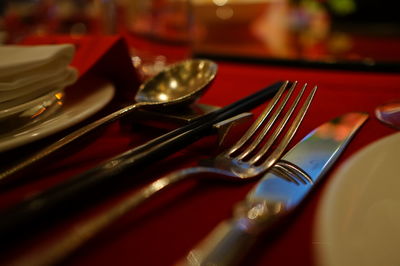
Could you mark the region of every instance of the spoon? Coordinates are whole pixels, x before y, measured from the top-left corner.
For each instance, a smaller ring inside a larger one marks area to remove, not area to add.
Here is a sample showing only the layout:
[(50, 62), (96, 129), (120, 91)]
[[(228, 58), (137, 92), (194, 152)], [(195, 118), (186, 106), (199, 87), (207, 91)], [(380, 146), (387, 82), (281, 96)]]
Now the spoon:
[(378, 119), (382, 122), (396, 129), (400, 130), (400, 101), (393, 101), (378, 106), (375, 110), (375, 114)]
[(217, 64), (209, 60), (194, 59), (184, 61), (170, 66), (165, 69), (143, 83), (139, 88), (135, 98), (136, 103), (129, 105), (95, 121), (69, 134), (13, 166), (0, 173), (0, 181), (2, 181), (43, 158), (49, 155), (82, 136), (103, 125), (107, 124), (133, 112), (139, 108), (151, 108), (164, 109), (168, 107), (175, 107), (185, 105), (192, 103), (205, 92), (211, 82), (215, 78), (217, 71)]

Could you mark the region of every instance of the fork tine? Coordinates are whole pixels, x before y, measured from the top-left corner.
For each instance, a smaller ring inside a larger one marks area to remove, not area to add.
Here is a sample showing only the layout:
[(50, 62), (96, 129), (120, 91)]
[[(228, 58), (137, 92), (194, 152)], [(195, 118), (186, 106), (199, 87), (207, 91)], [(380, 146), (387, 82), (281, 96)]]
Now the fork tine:
[(285, 115), (276, 129), (263, 147), (259, 150), (257, 154), (252, 157), (248, 162), (253, 164), (260, 160), (266, 153), (270, 148), (282, 131), (287, 123), (292, 114), (294, 110), (297, 106), (307, 86), (307, 84), (305, 84), (295, 99), (295, 100), (288, 112)]
[(299, 180), (304, 184), (313, 184), (313, 181), (311, 177), (303, 170), (294, 164), (290, 162), (283, 160), (281, 160), (276, 163), (273, 167), (275, 170), (278, 169), (285, 172), (289, 175), (290, 175)]
[[(295, 134), (301, 123), (311, 103), (317, 89), (317, 86), (314, 86), (297, 115), (293, 121), (292, 124), (278, 145), (274, 150), (262, 164), (261, 166), (265, 169), (270, 168), (280, 157)], [(254, 164), (265, 154), (267, 150), (265, 145), (260, 152), (261, 156), (258, 156), (258, 154), (251, 159), (249, 163)], [(303, 87), (305, 90), (307, 83)], [(301, 96), (301, 92), (298, 94)], [(292, 106), (293, 110), (295, 108)]]
[[(279, 115), (282, 111), (289, 99), (294, 90), (294, 89), (297, 85), (297, 81), (295, 81), (292, 85), (285, 97), (276, 110), (263, 129), (257, 137), (249, 146), (246, 150), (245, 150), (239, 155), (237, 157), (238, 161), (243, 159), (256, 149), (257, 147), (267, 134), (276, 120)], [(271, 141), (271, 146), (273, 142), (274, 141)], [(276, 135), (274, 139), (278, 136)], [(261, 126), (262, 122), (259, 126)]]
[(276, 164), (271, 168), (271, 172), (272, 172), (278, 175), (282, 178), (288, 181), (297, 184), (295, 185), (300, 185), (300, 181), (302, 184), (306, 184), (303, 179), (298, 179), (297, 176), (293, 175), (293, 173), (287, 169), (283, 167), (281, 167)]
[(240, 139), (236, 143), (233, 147), (230, 148), (227, 152), (228, 155), (233, 153), (242, 147), (254, 134), (263, 123), (266, 118), (267, 117), (268, 117), (270, 113), (277, 103), (285, 90), (286, 90), (287, 86), (290, 83), (287, 79), (282, 85), (274, 97), (269, 103), (262, 113)]

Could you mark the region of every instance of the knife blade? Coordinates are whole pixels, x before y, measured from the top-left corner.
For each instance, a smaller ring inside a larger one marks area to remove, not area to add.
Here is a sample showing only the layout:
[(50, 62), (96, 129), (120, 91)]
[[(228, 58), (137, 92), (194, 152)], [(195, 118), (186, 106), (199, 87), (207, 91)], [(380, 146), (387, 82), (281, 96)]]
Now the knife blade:
[(235, 265), (241, 262), (262, 233), (266, 233), (295, 210), (332, 166), (357, 131), (368, 118), (368, 114), (356, 112), (346, 114), (323, 124), (311, 132), (282, 157), (277, 164), (272, 167), (247, 195), (245, 199), (235, 209), (232, 219), (222, 222), (182, 260), (177, 265)]

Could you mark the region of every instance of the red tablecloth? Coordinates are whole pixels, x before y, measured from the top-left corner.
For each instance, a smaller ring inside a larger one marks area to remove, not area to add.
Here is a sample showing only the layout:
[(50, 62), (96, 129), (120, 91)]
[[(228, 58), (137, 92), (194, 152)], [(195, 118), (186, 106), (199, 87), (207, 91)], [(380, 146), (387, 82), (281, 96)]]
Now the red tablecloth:
[[(310, 110), (292, 143), (296, 142), (315, 127), (328, 120), (347, 112), (356, 111), (368, 112), (371, 117), (350, 144), (320, 187), (305, 204), (302, 210), (284, 230), (272, 239), (266, 237), (250, 255), (246, 265), (316, 265), (314, 250), (315, 250), (314, 233), (316, 213), (320, 199), (332, 177), (332, 173), (348, 158), (363, 147), (372, 142), (395, 131), (379, 123), (373, 115), (374, 108), (379, 104), (400, 97), (400, 75), (387, 73), (351, 72), (331, 70), (306, 69), (220, 62), (218, 76), (207, 93), (202, 97), (201, 102), (221, 106), (228, 104), (279, 80), (297, 80), (301, 83), (306, 82), (311, 86), (318, 85), (319, 89)], [(245, 196), (255, 183), (235, 184), (190, 181), (181, 184), (155, 198), (115, 223), (83, 247), (65, 262), (69, 265), (171, 265), (184, 256), (187, 252), (222, 220), (230, 217), (233, 206)], [(0, 196), (0, 206), (5, 206), (83, 171), (110, 157), (135, 146), (159, 134), (164, 131), (135, 125), (131, 127), (115, 122), (62, 157), (50, 158), (40, 171), (34, 172), (40, 179), (32, 180), (23, 186), (3, 191)], [(76, 223), (105, 210), (119, 200), (134, 192), (140, 186), (174, 170), (195, 164), (198, 159), (210, 153), (215, 147), (214, 138), (207, 138), (143, 171), (128, 174), (137, 181), (135, 186), (124, 188), (95, 203), (91, 204), (82, 211), (70, 215), (40, 233), (1, 251), (0, 264), (7, 263), (10, 259), (23, 256), (29, 249), (43, 246), (48, 241), (56, 239)], [(87, 195), (88, 201), (97, 193), (93, 191), (93, 195)], [(254, 113), (259, 113), (262, 107), (254, 109)]]

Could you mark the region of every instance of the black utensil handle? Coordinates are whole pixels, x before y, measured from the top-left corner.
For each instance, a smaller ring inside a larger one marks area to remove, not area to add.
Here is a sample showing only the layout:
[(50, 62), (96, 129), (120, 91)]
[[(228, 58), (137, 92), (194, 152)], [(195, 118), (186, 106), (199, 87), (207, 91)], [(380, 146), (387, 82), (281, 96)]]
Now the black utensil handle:
[(254, 108), (273, 96), (284, 82), (278, 82), (238, 101), (202, 117), (185, 126), (181, 127), (144, 144), (115, 157), (87, 171), (21, 202), (0, 213), (0, 239), (5, 240), (22, 232), (22, 230), (39, 221), (45, 220), (55, 214), (62, 215), (64, 209), (79, 205), (88, 194), (97, 194), (100, 187), (106, 187), (117, 181), (117, 176), (131, 169), (137, 170), (146, 166), (171, 154), (192, 143), (211, 132), (213, 124)]

